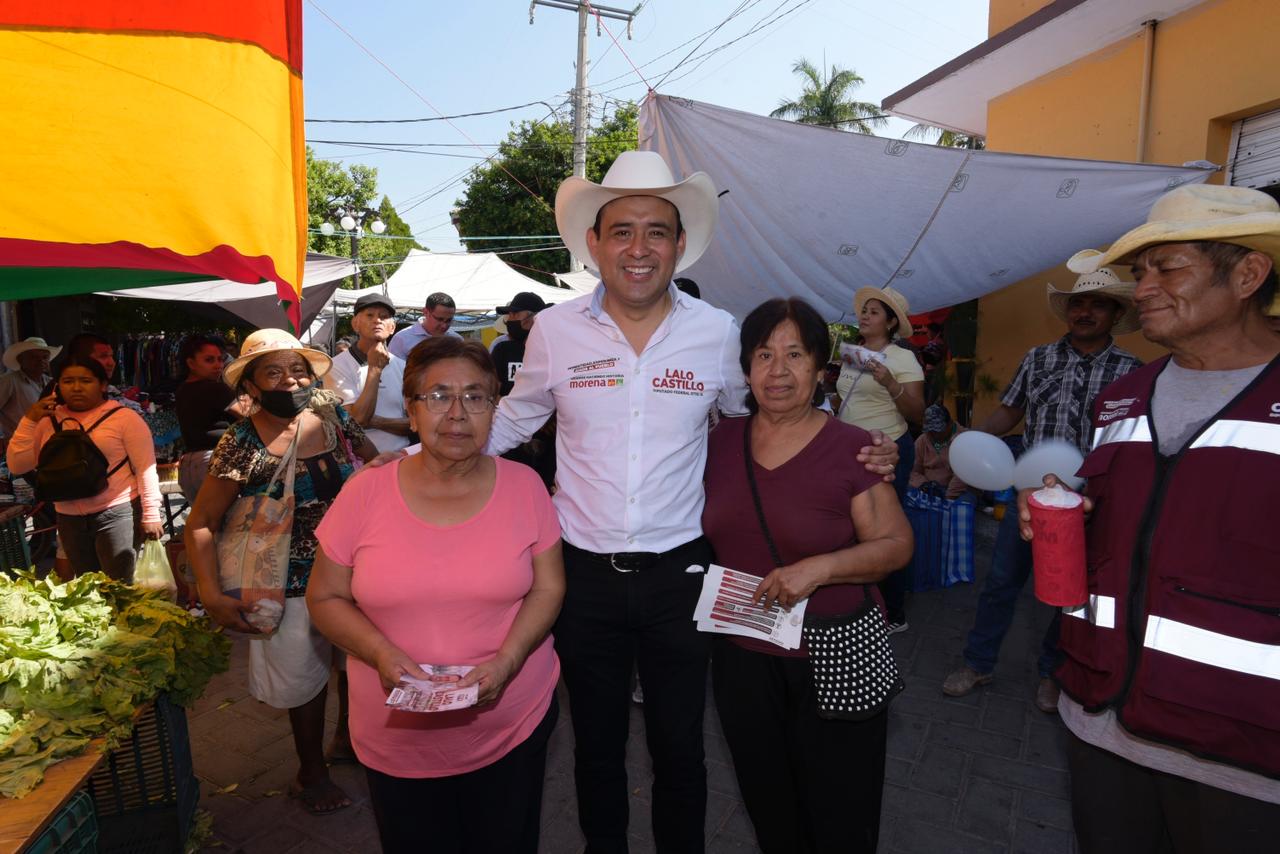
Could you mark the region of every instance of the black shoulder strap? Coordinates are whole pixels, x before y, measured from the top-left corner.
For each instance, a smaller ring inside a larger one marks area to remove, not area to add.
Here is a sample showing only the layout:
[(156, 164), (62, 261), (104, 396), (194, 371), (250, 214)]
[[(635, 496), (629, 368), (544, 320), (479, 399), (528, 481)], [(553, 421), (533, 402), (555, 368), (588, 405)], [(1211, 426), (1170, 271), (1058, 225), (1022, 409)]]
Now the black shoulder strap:
[(104, 414), (92, 423), (89, 427), (84, 430), (85, 434), (89, 433), (98, 426), (113, 415), (126, 408), (122, 405), (118, 405), (117, 407)]
[(760, 496), (754, 475), (754, 467), (750, 441), (751, 431), (751, 424), (754, 416), (748, 416), (743, 432), (744, 440), (744, 456), (748, 483), (750, 488), (757, 517), (761, 530), (776, 566), (780, 568), (784, 565), (767, 525)]
[[(86, 435), (110, 417), (120, 411), (127, 408), (121, 404), (101, 416), (88, 427), (84, 431)], [(113, 475), (127, 463), (129, 464), (132, 472), (133, 468), (126, 449), (125, 457), (107, 472), (107, 478)]]

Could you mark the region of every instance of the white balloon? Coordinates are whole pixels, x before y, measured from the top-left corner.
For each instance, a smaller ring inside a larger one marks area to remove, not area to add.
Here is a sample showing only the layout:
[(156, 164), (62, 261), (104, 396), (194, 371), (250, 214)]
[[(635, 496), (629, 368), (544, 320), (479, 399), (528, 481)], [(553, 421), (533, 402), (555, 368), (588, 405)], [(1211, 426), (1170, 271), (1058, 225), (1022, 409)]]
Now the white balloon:
[(1043, 479), (1046, 474), (1055, 474), (1064, 485), (1073, 490), (1078, 490), (1083, 483), (1083, 479), (1075, 476), (1083, 461), (1083, 455), (1076, 446), (1061, 440), (1048, 440), (1034, 446), (1019, 458), (1014, 468), (1014, 484), (1017, 489), (1038, 488), (1043, 485)]
[(1002, 439), (990, 434), (974, 430), (961, 433), (953, 439), (950, 448), (949, 459), (952, 470), (966, 484), (982, 490), (998, 491), (1013, 485), (1014, 460), (1012, 452)]

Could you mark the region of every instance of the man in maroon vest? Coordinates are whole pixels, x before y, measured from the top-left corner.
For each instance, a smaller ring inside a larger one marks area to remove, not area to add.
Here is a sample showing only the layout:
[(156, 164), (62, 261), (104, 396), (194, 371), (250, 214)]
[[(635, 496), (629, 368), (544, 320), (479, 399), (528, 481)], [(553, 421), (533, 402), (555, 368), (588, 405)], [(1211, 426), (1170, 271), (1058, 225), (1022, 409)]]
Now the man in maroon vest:
[[(1065, 659), (1054, 675), (1062, 690), (1059, 713), (1072, 734), (1069, 750), (1075, 827), (1082, 852), (1272, 852), (1280, 850), (1280, 545), (1276, 532), (1280, 482), (1280, 338), (1268, 326), (1267, 312), (1278, 309), (1276, 265), (1280, 257), (1280, 206), (1265, 193), (1241, 188), (1199, 185), (1175, 189), (1157, 201), (1146, 223), (1118, 239), (1106, 253), (1080, 252), (1067, 265), (1081, 273), (1109, 263), (1132, 263), (1143, 335), (1172, 353), (1118, 380), (1098, 395), (1093, 408), (1094, 445), (1078, 474), (1087, 478), (1089, 602), (1063, 612), (1060, 641)], [(1024, 493), (1021, 518), (1023, 538), (1031, 539)]]

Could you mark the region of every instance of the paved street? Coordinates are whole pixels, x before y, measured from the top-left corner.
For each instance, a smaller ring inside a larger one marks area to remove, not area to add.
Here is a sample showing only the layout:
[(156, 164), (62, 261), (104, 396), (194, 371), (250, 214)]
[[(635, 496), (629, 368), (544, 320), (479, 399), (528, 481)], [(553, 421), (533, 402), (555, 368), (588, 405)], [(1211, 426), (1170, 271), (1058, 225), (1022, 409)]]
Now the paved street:
[[(1039, 712), (1031, 701), (1036, 681), (1035, 650), (1050, 612), (1032, 601), (1028, 585), (993, 684), (959, 700), (943, 697), (938, 685), (957, 659), (977, 601), (977, 585), (962, 585), (949, 590), (917, 595), (910, 601), (910, 630), (893, 638), (908, 686), (891, 712), (881, 851), (920, 854), (943, 852), (1065, 854), (1073, 852), (1065, 755), (1065, 732), (1057, 718)], [(337, 766), (333, 775), (357, 803), (332, 816), (311, 817), (283, 794), (296, 768), (286, 716), (249, 698), (245, 689), (246, 641), (236, 644), (232, 670), (216, 679), (191, 713), (190, 725), (195, 767), (201, 782), (201, 806), (214, 815), (214, 837), (206, 852), (365, 852), (376, 850), (375, 829), (360, 768)], [(757, 852), (709, 696), (706, 747), (710, 791), (707, 830), (710, 852)], [(564, 710), (550, 745), (543, 811), (542, 852), (572, 854), (584, 848), (577, 826), (572, 774), (572, 733)], [(632, 791), (632, 852), (652, 852), (648, 795), (651, 772), (643, 740), (643, 720), (638, 708), (633, 711), (629, 763)], [(995, 525), (979, 514), (978, 578), (986, 571)]]

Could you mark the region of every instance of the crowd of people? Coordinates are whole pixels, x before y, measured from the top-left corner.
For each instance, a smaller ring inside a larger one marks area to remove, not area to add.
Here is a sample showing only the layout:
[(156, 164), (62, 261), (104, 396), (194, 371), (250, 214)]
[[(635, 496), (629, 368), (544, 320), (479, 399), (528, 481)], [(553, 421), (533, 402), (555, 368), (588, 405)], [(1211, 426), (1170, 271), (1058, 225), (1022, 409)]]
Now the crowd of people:
[[(394, 304), (373, 293), (355, 303), (351, 340), (333, 357), (275, 328), (253, 332), (232, 359), (219, 339), (193, 336), (183, 341), (177, 406), (185, 447), (178, 477), (191, 506), (184, 540), (202, 604), (217, 623), (250, 637), (249, 691), (260, 701), (288, 711), (300, 767), (290, 793), (316, 815), (351, 804), (327, 771), (333, 761), (363, 764), (383, 851), (417, 851), (428, 828), (432, 847), (447, 851), (537, 851), (547, 742), (560, 712), (555, 687), (562, 678), (569, 697), (579, 824), (590, 852), (626, 852), (629, 791), (625, 761), (634, 677), (642, 682), (655, 846), (662, 852), (703, 851), (707, 797), (703, 736), (708, 677), (747, 813), (764, 852), (874, 852), (878, 845), (889, 705), (900, 686), (885, 637), (908, 628), (903, 568), (914, 553), (904, 491), (929, 487), (952, 499), (969, 489), (950, 469), (950, 444), (964, 429), (925, 388), (925, 361), (895, 342), (911, 333), (908, 299), (892, 288), (860, 288), (853, 298), (860, 338), (831, 376), (832, 338), (821, 315), (801, 298), (766, 300), (739, 323), (677, 278), (714, 240), (719, 196), (704, 172), (677, 182), (657, 153), (622, 153), (599, 184), (571, 177), (558, 190), (555, 209), (560, 236), (600, 277), (594, 292), (552, 307), (530, 292), (498, 308), (507, 332), (490, 350), (449, 330), (457, 307), (447, 293), (428, 296), (421, 321), (396, 333)], [(1280, 813), (1279, 669), (1280, 559), (1266, 526), (1280, 475), (1280, 355), (1275, 266), (1280, 259), (1280, 207), (1265, 194), (1226, 186), (1176, 188), (1105, 253), (1082, 251), (1068, 265), (1080, 275), (1069, 291), (1049, 286), (1046, 308), (1066, 326), (1063, 337), (1029, 350), (981, 431), (1003, 436), (1021, 426), (1023, 447), (1064, 439), (1085, 454), (1088, 602), (1055, 611), (1042, 642), (1035, 704), (1067, 725), (1075, 829), (1082, 852), (1273, 850)], [(11, 470), (31, 473), (56, 504), (59, 539), (73, 567), (128, 579), (142, 538), (162, 536), (155, 457), (146, 424), (111, 385), (112, 346), (93, 335), (59, 348), (33, 337), (4, 352), (0, 412)], [(264, 633), (253, 604), (222, 588), (218, 534), (233, 503), (257, 495), (291, 504), (280, 626)], [(1033, 561), (1026, 493), (1002, 520), (960, 665), (940, 688), (958, 698), (989, 684)], [(692, 613), (712, 562), (758, 577), (750, 596), (764, 607), (808, 602), (800, 648), (699, 631)], [(477, 694), (474, 707), (426, 715), (387, 706), (388, 693), (407, 680), (447, 679)], [(57, 480), (57, 454), (78, 430), (102, 456), (99, 490)], [(1172, 354), (1145, 366), (1113, 337), (1136, 330)], [(334, 669), (342, 705), (338, 730), (326, 750), (324, 707)], [(849, 679), (855, 700), (833, 700), (828, 679)]]

